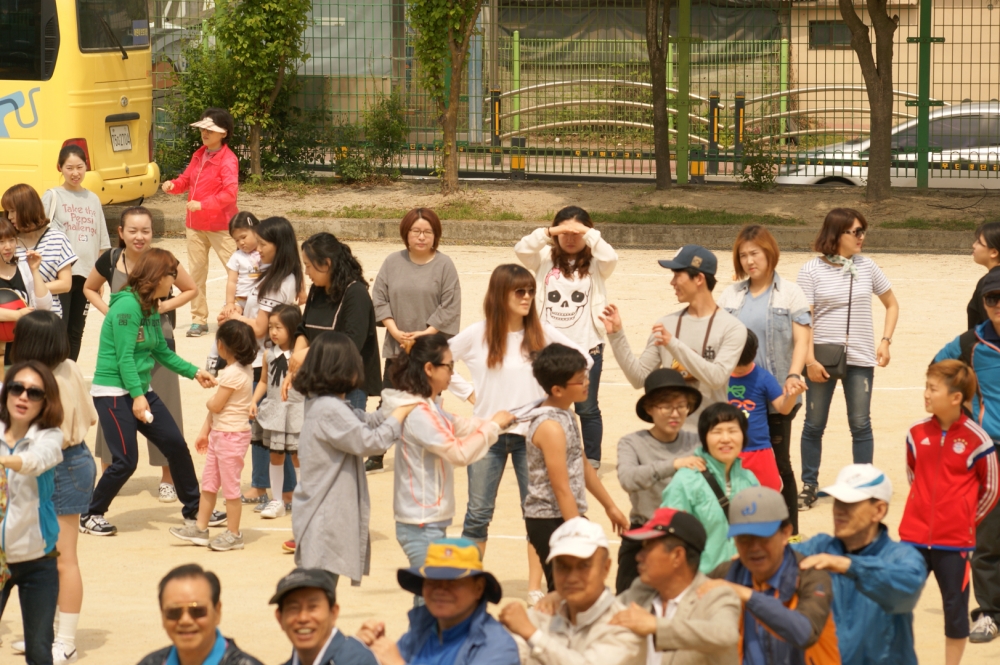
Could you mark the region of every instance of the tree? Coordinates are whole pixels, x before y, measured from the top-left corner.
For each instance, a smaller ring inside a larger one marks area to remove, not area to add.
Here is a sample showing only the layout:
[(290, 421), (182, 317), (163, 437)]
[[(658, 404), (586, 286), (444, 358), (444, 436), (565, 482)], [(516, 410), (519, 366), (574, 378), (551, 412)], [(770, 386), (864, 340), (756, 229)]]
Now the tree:
[(857, 14), (853, 0), (838, 0), (841, 13), (851, 33), (851, 45), (857, 56), (866, 86), (870, 110), (870, 144), (868, 158), (867, 200), (872, 201), (882, 201), (891, 197), (890, 179), (892, 158), (891, 149), (891, 136), (893, 125), (893, 82), (892, 73), (894, 34), (898, 26), (898, 15), (889, 16), (887, 9), (888, 0), (867, 0), (866, 5), (875, 35), (875, 47), (873, 51), (869, 28)]
[[(459, 100), (471, 37), (475, 30), (482, 0), (422, 0), (415, 2), (407, 3), (411, 24), (415, 30), (414, 52), (420, 67), (423, 84), (437, 108), (443, 132), (442, 164), (443, 168), (442, 191), (446, 195), (458, 191), (458, 154), (456, 148)], [(450, 88), (446, 89), (445, 77), (448, 64), (451, 72)], [(479, 100), (469, 100), (474, 104)]]
[(250, 126), (250, 139), (251, 177), (262, 178), (261, 155), (261, 133), (273, 124), (272, 112), (275, 102), (287, 81), (294, 76), (301, 62), (309, 57), (304, 52), (304, 32), (308, 24), (312, 0), (217, 0), (215, 13), (211, 19), (211, 28), (217, 40), (217, 47), (229, 61), (229, 69), (235, 100), (230, 110), (236, 120)]
[(655, 162), (656, 168), (656, 190), (662, 190), (671, 187), (671, 173), (667, 111), (667, 98), (666, 61), (668, 53), (669, 28), (670, 24), (670, 0), (665, 0), (662, 7), (662, 13), (660, 17), (660, 0), (646, 0), (646, 40), (650, 67), (652, 90)]

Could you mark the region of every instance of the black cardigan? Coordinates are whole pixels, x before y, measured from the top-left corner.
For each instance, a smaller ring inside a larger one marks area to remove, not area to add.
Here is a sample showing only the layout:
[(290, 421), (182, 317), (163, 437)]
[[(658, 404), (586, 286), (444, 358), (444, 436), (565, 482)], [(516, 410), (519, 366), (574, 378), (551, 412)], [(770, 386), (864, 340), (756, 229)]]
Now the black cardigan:
[[(363, 361), (365, 376), (365, 384), (364, 389), (369, 396), (381, 395), (382, 388), (382, 379), (374, 307), (365, 282), (358, 281), (348, 287), (343, 297), (340, 312), (333, 330), (347, 335), (359, 350)], [(330, 330), (339, 304), (331, 299), (324, 288), (313, 285), (310, 289), (304, 310), (302, 322), (297, 331), (297, 335), (305, 335), (310, 343), (321, 333)]]

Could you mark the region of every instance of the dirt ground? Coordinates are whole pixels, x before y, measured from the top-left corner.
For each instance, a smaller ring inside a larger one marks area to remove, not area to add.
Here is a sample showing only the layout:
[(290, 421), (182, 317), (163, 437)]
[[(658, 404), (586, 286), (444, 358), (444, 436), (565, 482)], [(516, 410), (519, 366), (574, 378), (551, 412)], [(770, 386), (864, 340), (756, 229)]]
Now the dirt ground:
[[(293, 187), (256, 194), (240, 190), (241, 209), (252, 210), (260, 216), (283, 215), (295, 218), (290, 210), (329, 211), (336, 218), (336, 211), (349, 207), (371, 207), (405, 209), (416, 207), (436, 207), (459, 198), (520, 214), (524, 220), (550, 220), (555, 211), (567, 205), (578, 205), (590, 211), (612, 212), (634, 206), (674, 206), (741, 213), (770, 214), (798, 219), (818, 226), (831, 208), (841, 206), (857, 208), (874, 225), (889, 221), (900, 222), (913, 218), (944, 221), (965, 220), (977, 222), (1000, 219), (1000, 190), (955, 190), (918, 192), (914, 190), (897, 190), (890, 201), (872, 205), (864, 201), (864, 188), (831, 186), (813, 187), (784, 187), (765, 192), (746, 191), (735, 186), (707, 185), (675, 187), (670, 192), (656, 192), (652, 185), (605, 183), (557, 183), (490, 181), (463, 181), (462, 193), (455, 197), (443, 197), (435, 180), (405, 180), (389, 185), (369, 188), (345, 186)], [(149, 200), (149, 206), (160, 208), (167, 217), (184, 217), (185, 197), (169, 196), (161, 192)]]
[[(281, 553), (280, 543), (290, 537), (291, 517), (264, 521), (247, 509), (243, 519), (246, 550), (219, 554), (181, 543), (167, 533), (168, 527), (181, 524), (179, 504), (163, 505), (155, 498), (160, 471), (142, 463), (106, 516), (120, 529), (116, 538), (80, 537), (80, 558), (86, 587), (78, 640), (81, 662), (105, 665), (132, 665), (148, 652), (168, 644), (159, 621), (155, 584), (172, 566), (195, 561), (218, 573), (222, 580), (223, 632), (267, 664), (285, 662), (290, 648), (267, 603), (277, 580), (293, 567), (292, 556)], [(876, 371), (872, 410), (876, 442), (875, 463), (890, 475), (896, 491), (887, 521), (894, 538), (907, 493), (904, 445), (906, 427), (923, 416), (921, 395), (924, 366), (940, 347), (963, 329), (967, 296), (982, 272), (968, 258), (954, 256), (934, 257), (894, 254), (875, 257), (892, 281), (902, 309), (889, 368)], [(388, 453), (388, 472), (369, 477), (372, 506), (372, 572), (359, 587), (340, 585), (340, 628), (351, 635), (368, 617), (384, 618), (392, 637), (403, 633), (412, 597), (397, 586), (394, 572), (407, 561), (395, 539), (392, 512), (392, 452)], [(673, 250), (624, 252), (609, 287), (611, 301), (620, 305), (633, 348), (640, 349), (654, 320), (677, 307), (666, 273), (654, 263)], [(485, 565), (502, 581), (506, 602), (521, 602), (527, 594), (524, 534), (513, 473), (508, 470), (502, 484)], [(628, 498), (617, 483), (615, 444), (622, 435), (640, 428), (633, 406), (639, 392), (630, 388), (609, 351), (600, 392), (605, 422), (604, 463), (599, 473), (618, 505), (627, 510)], [(468, 325), (482, 318), (481, 305), (489, 273), (496, 264), (515, 261), (510, 249), (446, 246), (441, 249), (454, 259), (464, 284), (462, 325)], [(924, 663), (943, 662), (943, 617), (937, 585), (929, 581), (914, 616), (918, 653)], [(850, 441), (842, 396), (836, 397), (832, 409), (820, 482), (828, 485), (842, 466), (850, 462)], [(185, 380), (183, 387), (186, 435), (192, 442), (202, 421), (208, 392)], [(23, 635), (18, 604), (12, 600), (0, 625), (0, 663), (23, 662), (12, 655), (9, 644)], [(806, 536), (832, 529), (831, 500), (823, 499), (800, 519)], [(371, 280), (393, 245), (357, 243), (353, 247)], [(92, 374), (102, 316), (90, 313), (81, 363), (85, 375)], [(209, 350), (210, 338), (190, 339), (178, 338), (179, 354), (200, 365)], [(965, 662), (971, 665), (999, 662), (999, 641), (989, 645), (968, 645)], [(209, 301), (221, 304), (225, 279), (221, 264), (214, 263), (210, 274)], [(455, 489), (460, 511), (450, 532), (459, 534), (467, 493), (466, 474), (457, 472)], [(778, 271), (793, 277), (808, 255), (784, 254)], [(565, 197), (589, 206), (602, 200), (590, 187), (581, 192), (565, 189)], [(445, 408), (468, 415), (469, 407), (447, 394)], [(165, 240), (159, 245), (184, 256), (182, 240)], [(589, 517), (609, 527), (603, 512), (593, 500)], [(717, 290), (726, 287), (728, 258), (721, 254), (723, 280)], [(178, 314), (181, 330), (191, 320), (186, 308)], [(876, 330), (881, 330), (882, 307), (875, 306)], [(552, 188), (550, 208), (563, 193)], [(793, 446), (793, 465), (799, 469), (798, 446)], [(199, 473), (204, 458), (192, 451)], [(398, 192), (419, 190), (418, 186), (402, 185)], [(801, 416), (795, 422), (795, 441), (801, 430)], [(936, 267), (932, 276), (925, 268), (931, 260)], [(242, 479), (249, 485), (249, 462)], [(733, 192), (734, 203), (745, 195)]]

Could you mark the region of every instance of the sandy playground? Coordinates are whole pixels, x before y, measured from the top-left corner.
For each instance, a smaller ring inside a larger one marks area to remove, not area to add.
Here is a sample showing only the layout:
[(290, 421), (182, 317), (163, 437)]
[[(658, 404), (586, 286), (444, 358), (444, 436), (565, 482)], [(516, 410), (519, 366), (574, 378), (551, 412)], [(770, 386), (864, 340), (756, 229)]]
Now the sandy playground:
[[(247, 507), (243, 520), (246, 550), (220, 554), (182, 543), (168, 535), (167, 528), (181, 524), (180, 504), (159, 504), (156, 495), (160, 472), (143, 461), (106, 516), (120, 531), (108, 539), (80, 534), (80, 558), (86, 592), (77, 643), (81, 662), (109, 665), (133, 665), (144, 655), (167, 644), (156, 602), (156, 582), (173, 566), (196, 561), (222, 578), (223, 632), (265, 663), (284, 663), (290, 656), (290, 646), (267, 603), (277, 580), (293, 567), (292, 555), (282, 553), (280, 543), (291, 537), (291, 517), (263, 521)], [(923, 369), (936, 351), (965, 328), (965, 304), (982, 270), (965, 256), (874, 255), (892, 282), (902, 308), (889, 368), (876, 370), (872, 411), (876, 442), (875, 463), (889, 474), (896, 490), (887, 523), (894, 538), (907, 493), (904, 442), (907, 426), (922, 416)], [(392, 451), (388, 452), (386, 473), (368, 477), (372, 501), (372, 571), (359, 588), (344, 582), (339, 586), (340, 628), (350, 635), (371, 616), (385, 619), (391, 636), (397, 637), (405, 630), (412, 597), (397, 586), (394, 571), (408, 562), (395, 540), (392, 510)], [(656, 251), (624, 250), (609, 286), (609, 298), (620, 306), (633, 349), (640, 350), (655, 319), (677, 307), (667, 274), (654, 261), (674, 252), (672, 248)], [(514, 475), (509, 468), (503, 479), (485, 565), (502, 581), (506, 602), (523, 602), (527, 595), (525, 539)], [(641, 427), (633, 411), (638, 392), (627, 383), (608, 349), (600, 394), (605, 423), (604, 460), (600, 475), (621, 509), (628, 511), (628, 500), (615, 475), (615, 444), (622, 435)], [(482, 300), (490, 272), (497, 264), (516, 261), (511, 249), (443, 245), (442, 250), (454, 259), (463, 282), (463, 327), (482, 318)], [(915, 612), (917, 651), (924, 663), (943, 662), (943, 617), (937, 584), (931, 579)], [(832, 407), (820, 482), (831, 483), (838, 469), (850, 462), (850, 440), (841, 392)], [(204, 418), (208, 392), (183, 378), (185, 435), (192, 442)], [(22, 662), (9, 648), (22, 634), (19, 603), (12, 597), (0, 626), (0, 664)], [(209, 351), (210, 337), (187, 339), (182, 334), (191, 320), (187, 307), (179, 312), (178, 352), (200, 366)], [(387, 243), (351, 243), (372, 281), (385, 256), (400, 246)], [(93, 371), (102, 316), (92, 309), (79, 365), (88, 379)], [(830, 499), (824, 499), (799, 518), (805, 536), (832, 529)], [(1000, 640), (988, 645), (969, 645), (964, 659), (969, 665), (999, 662)], [(215, 310), (224, 300), (225, 271), (216, 260), (209, 275), (209, 300)], [(455, 473), (459, 513), (450, 532), (459, 535), (466, 498), (466, 473)], [(778, 272), (793, 279), (808, 254), (784, 254)], [(184, 241), (171, 239), (157, 243), (186, 261)], [(729, 283), (730, 255), (722, 254), (719, 293)], [(471, 409), (446, 393), (446, 408), (465, 415)], [(595, 500), (588, 516), (607, 526), (608, 522)], [(875, 300), (875, 326), (880, 332), (884, 310)], [(803, 417), (800, 413), (793, 436), (797, 443)], [(799, 470), (798, 445), (793, 446), (793, 464)], [(204, 459), (192, 451), (199, 474)], [(249, 458), (242, 478), (249, 487)], [(86, 440), (93, 447), (93, 430)]]

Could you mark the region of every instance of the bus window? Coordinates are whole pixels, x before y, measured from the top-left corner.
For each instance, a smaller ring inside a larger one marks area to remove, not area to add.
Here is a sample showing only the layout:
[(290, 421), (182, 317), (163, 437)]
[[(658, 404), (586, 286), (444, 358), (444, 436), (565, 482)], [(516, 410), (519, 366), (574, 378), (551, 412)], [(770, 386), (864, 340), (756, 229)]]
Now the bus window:
[(42, 29), (42, 0), (0, 0), (0, 80), (43, 80), (42, 69), (43, 58)]
[(149, 27), (146, 0), (77, 0), (79, 32), (79, 43), (81, 51), (103, 51), (136, 48), (149, 48)]

